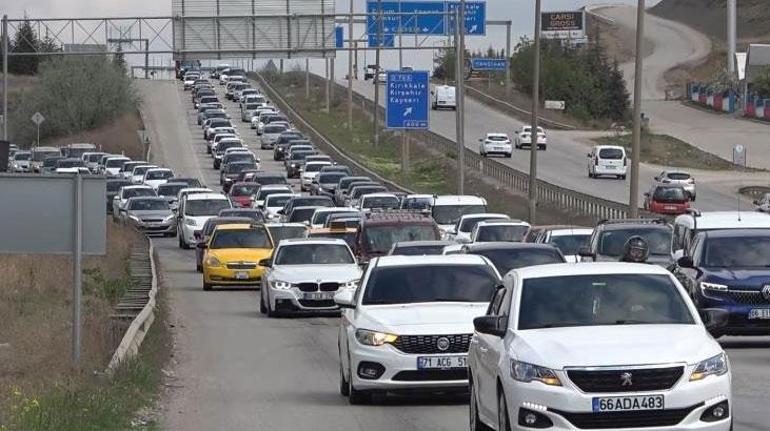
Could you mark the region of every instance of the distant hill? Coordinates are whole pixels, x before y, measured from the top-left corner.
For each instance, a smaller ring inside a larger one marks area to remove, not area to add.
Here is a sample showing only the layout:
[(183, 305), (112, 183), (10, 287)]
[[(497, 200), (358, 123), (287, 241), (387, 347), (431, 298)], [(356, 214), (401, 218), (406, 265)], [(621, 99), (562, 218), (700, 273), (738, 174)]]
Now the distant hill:
[[(650, 12), (658, 16), (683, 23), (709, 36), (717, 42), (726, 42), (726, 0), (663, 0), (650, 9)], [(752, 42), (770, 42), (770, 0), (738, 0), (738, 26), (737, 31), (738, 35), (739, 49)]]

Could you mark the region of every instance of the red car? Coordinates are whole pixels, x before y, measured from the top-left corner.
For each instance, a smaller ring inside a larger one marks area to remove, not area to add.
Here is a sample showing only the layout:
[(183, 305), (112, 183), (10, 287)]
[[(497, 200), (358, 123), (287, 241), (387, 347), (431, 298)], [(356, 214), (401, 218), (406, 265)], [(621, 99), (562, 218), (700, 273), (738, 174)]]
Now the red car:
[(685, 191), (683, 187), (675, 185), (655, 185), (651, 191), (645, 194), (644, 208), (652, 213), (672, 215), (678, 215), (686, 213), (690, 207), (690, 195)]
[(231, 186), (228, 192), (228, 196), (234, 207), (249, 208), (252, 206), (252, 198), (257, 192), (260, 186), (259, 184), (252, 182), (238, 182)]

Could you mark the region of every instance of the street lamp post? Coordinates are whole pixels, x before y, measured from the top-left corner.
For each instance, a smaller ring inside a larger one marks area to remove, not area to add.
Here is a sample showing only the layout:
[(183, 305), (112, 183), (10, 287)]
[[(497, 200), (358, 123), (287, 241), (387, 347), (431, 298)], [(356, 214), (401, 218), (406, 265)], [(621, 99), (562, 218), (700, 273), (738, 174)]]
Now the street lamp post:
[(638, 0), (637, 17), (635, 66), (634, 87), (633, 127), (630, 192), (629, 201), (629, 210), (628, 214), (630, 218), (637, 218), (639, 205), (639, 170), (641, 138), (642, 90), (643, 56), (644, 24), (645, 4), (645, 0)]
[(535, 25), (534, 44), (532, 108), (530, 142), (530, 163), (528, 195), (529, 206), (528, 209), (529, 221), (533, 226), (536, 222), (537, 200), (538, 199), (537, 186), (538, 127), (539, 103), (540, 53), (541, 27), (541, 0), (536, 0), (535, 5)]

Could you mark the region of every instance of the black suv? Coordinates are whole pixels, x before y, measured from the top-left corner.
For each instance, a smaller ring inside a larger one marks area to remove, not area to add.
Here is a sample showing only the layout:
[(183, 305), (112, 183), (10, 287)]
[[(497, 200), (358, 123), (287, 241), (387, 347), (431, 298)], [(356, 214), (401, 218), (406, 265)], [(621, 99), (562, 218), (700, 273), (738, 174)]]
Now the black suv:
[(649, 248), (649, 263), (657, 264), (668, 268), (672, 265), (671, 249), (673, 229), (665, 219), (656, 219), (633, 219), (603, 220), (598, 223), (594, 230), (587, 247), (581, 248), (580, 252), (581, 260), (586, 261), (604, 262), (619, 261), (623, 253), (624, 247), (628, 239), (634, 236), (639, 236), (647, 241)]

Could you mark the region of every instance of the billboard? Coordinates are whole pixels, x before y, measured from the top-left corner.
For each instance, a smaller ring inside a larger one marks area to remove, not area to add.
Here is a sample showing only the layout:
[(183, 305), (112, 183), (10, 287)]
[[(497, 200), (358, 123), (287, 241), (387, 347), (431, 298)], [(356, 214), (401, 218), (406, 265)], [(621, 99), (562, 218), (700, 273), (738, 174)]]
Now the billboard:
[(577, 39), (585, 37), (585, 17), (583, 11), (559, 11), (555, 12), (541, 12), (541, 34), (543, 38), (560, 39)]

